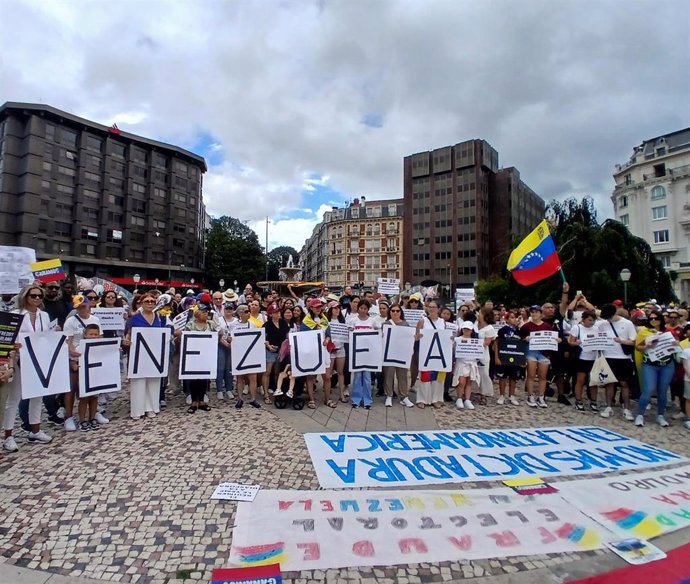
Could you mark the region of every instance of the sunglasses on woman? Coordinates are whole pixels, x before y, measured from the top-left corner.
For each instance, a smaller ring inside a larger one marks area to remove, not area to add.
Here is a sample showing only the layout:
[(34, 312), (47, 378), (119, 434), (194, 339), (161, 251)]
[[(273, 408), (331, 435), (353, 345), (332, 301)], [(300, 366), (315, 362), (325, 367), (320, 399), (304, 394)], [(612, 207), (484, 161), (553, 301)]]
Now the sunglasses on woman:
[(390, 312), (399, 312), (397, 313), (401, 312), (400, 309), (390, 309)]
[(98, 296), (87, 296), (86, 298), (89, 300), (97, 300), (98, 298)]
[(32, 293), (27, 295), (29, 298), (36, 299), (40, 299), (44, 298), (44, 295), (39, 293)]

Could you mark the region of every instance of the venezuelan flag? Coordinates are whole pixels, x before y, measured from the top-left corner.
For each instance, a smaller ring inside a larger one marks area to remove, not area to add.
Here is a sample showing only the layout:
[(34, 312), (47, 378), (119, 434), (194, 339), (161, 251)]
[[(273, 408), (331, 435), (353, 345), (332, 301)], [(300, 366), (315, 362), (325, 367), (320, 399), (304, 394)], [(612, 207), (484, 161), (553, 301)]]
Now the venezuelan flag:
[(518, 246), (511, 254), (508, 261), (507, 268), (519, 284), (527, 286), (533, 284), (554, 274), (560, 270), (561, 266), (554, 242), (550, 234), (547, 221), (543, 220)]

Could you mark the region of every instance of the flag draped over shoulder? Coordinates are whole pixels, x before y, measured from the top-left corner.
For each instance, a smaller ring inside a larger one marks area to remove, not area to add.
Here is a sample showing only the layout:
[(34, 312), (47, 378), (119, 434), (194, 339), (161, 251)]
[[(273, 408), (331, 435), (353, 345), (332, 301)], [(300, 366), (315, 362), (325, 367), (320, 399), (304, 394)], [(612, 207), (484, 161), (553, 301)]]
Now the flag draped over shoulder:
[(550, 234), (547, 221), (543, 220), (518, 246), (511, 254), (508, 261), (507, 268), (519, 284), (527, 286), (533, 284), (554, 274), (561, 269), (560, 260), (556, 251), (555, 244)]

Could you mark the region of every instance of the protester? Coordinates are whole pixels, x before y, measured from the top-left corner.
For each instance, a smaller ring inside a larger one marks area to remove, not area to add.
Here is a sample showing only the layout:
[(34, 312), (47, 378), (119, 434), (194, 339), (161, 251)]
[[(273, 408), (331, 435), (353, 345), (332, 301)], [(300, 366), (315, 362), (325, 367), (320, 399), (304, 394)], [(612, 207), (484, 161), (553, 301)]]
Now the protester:
[[(181, 336), (188, 332), (218, 332), (218, 327), (214, 321), (210, 316), (211, 306), (205, 302), (202, 301), (197, 303), (196, 310), (194, 314), (194, 318), (184, 326), (184, 331), (178, 330), (176, 334)], [(208, 392), (210, 383), (208, 379), (187, 379), (191, 402), (186, 413), (193, 414), (199, 410), (204, 411), (209, 411), (210, 407), (206, 402), (204, 398)]]
[[(352, 407), (356, 409), (361, 406), (368, 410), (373, 403), (370, 371), (357, 371), (352, 374)], [(362, 299), (357, 305), (357, 317), (348, 322), (348, 326), (354, 331), (377, 330), (379, 325), (373, 318), (369, 316), (369, 311), (371, 304), (368, 299)], [(355, 304), (351, 301), (351, 306)]]
[[(456, 395), (456, 408), (461, 409), (474, 410), (475, 407), (471, 399), (472, 387), (472, 382), (479, 382), (479, 372), (476, 358), (458, 357), (455, 361), (453, 375), (452, 385), (455, 389)], [(459, 337), (462, 339), (471, 339), (474, 335), (474, 324), (469, 321), (465, 321), (460, 324)]]
[[(328, 319), (322, 314), (324, 303), (318, 298), (312, 298), (307, 302), (308, 312), (301, 323), (301, 331), (316, 330), (326, 330), (329, 324)], [(314, 398), (315, 386), (317, 375), (307, 375), (305, 380), (308, 397), (307, 407), (310, 409), (316, 409), (316, 404)], [(330, 340), (326, 336), (326, 342)]]
[[(582, 350), (583, 339), (598, 332), (599, 329), (595, 326), (596, 318), (596, 313), (592, 310), (586, 310), (582, 313), (580, 323), (572, 327), (568, 341), (571, 346), (578, 349), (577, 370), (577, 374), (575, 388), (575, 406), (578, 411), (584, 411), (585, 409), (582, 399), (583, 395), (584, 387), (587, 382), (597, 356), (597, 351), (587, 350)], [(599, 412), (597, 400), (597, 384), (591, 386), (590, 404), (590, 410), (594, 412)]]
[[(544, 351), (528, 350), (526, 356), (527, 364), (526, 379), (526, 389), (528, 393), (527, 406), (546, 408), (545, 394), (550, 360), (553, 351)], [(538, 331), (555, 331), (554, 324), (546, 322), (542, 319), (542, 308), (539, 304), (530, 307), (530, 320), (519, 329), (519, 333), (523, 340), (529, 341), (531, 333)]]
[[(436, 408), (440, 408), (444, 404), (443, 391), (446, 372), (440, 371), (425, 371), (420, 374), (421, 387), (417, 390), (416, 406), (422, 409), (430, 405)], [(439, 305), (437, 301), (431, 300), (428, 306), (428, 314), (417, 322), (416, 329), (416, 340), (420, 340), (425, 333), (433, 330), (445, 331), (445, 324), (439, 315)]]
[(279, 366), (279, 352), (282, 345), (287, 338), (290, 330), (289, 324), (282, 319), (279, 308), (276, 304), (270, 304), (267, 309), (268, 320), (263, 325), (265, 332), (266, 362), (266, 369), (263, 375), (262, 385), (265, 391), (264, 398), (264, 404), (271, 404), (271, 400), (269, 394), (273, 388), (269, 389), (270, 381), (274, 372), (277, 378)]
[[(262, 407), (256, 399), (257, 389), (257, 374), (255, 373), (236, 375), (236, 382), (237, 400), (235, 406), (236, 409), (241, 409), (244, 404), (243, 395), (249, 394), (250, 398), (249, 405), (257, 409)], [(249, 306), (240, 303), (236, 311), (239, 321), (233, 328), (233, 333), (239, 330), (259, 328), (250, 320)], [(233, 340), (231, 336), (229, 340), (232, 348)], [(247, 392), (243, 389), (245, 385), (248, 387)]]
[(231, 371), (231, 346), (229, 340), (231, 336), (233, 328), (238, 321), (235, 315), (236, 306), (235, 302), (226, 300), (223, 305), (223, 311), (215, 321), (220, 334), (217, 356), (217, 369), (216, 384), (217, 400), (223, 400), (227, 394), (228, 399), (234, 399), (233, 386), (233, 375)]
[[(394, 384), (397, 380), (397, 393), (400, 398), (400, 404), (406, 407), (415, 407), (409, 398), (409, 389), (407, 377), (408, 369), (404, 367), (392, 366), (388, 365), (383, 367), (385, 402), (385, 407), (392, 407), (393, 403), (394, 389)], [(400, 304), (394, 303), (389, 307), (389, 318), (383, 323), (382, 327), (387, 326), (399, 326), (410, 327), (409, 323), (404, 318), (404, 313)]]
[(326, 372), (323, 376), (324, 396), (327, 405), (332, 408), (336, 408), (337, 402), (331, 398), (332, 375), (336, 374), (338, 386), (340, 402), (347, 403), (348, 401), (345, 395), (345, 378), (344, 374), (346, 353), (345, 352), (345, 342), (333, 340), (330, 326), (336, 324), (345, 324), (345, 319), (342, 313), (341, 305), (336, 301), (331, 301), (328, 305), (326, 316), (329, 328), (326, 331), (326, 336), (330, 339), (330, 343), (326, 346), (329, 352), (329, 362)]
[(518, 325), (518, 315), (516, 311), (509, 311), (506, 316), (506, 324), (498, 331), (497, 335), (498, 341), (494, 345), (494, 352), (496, 367), (496, 375), (499, 385), (499, 397), (497, 400), (497, 405), (504, 405), (506, 398), (506, 384), (508, 387), (508, 400), (511, 405), (519, 406), (519, 401), (515, 395), (517, 381), (524, 378), (524, 367), (517, 366), (501, 360), (499, 353), (499, 343), (500, 339), (509, 339), (519, 338)]
[(493, 381), (490, 375), (490, 347), (497, 335), (496, 330), (494, 327), (493, 304), (489, 306), (485, 306), (479, 311), (478, 316), (477, 330), (478, 336), (483, 341), (484, 353), (484, 358), (477, 363), (479, 376), (479, 386), (480, 398), (479, 405), (487, 405), (486, 398), (494, 395), (494, 390)]
[[(98, 411), (98, 395), (84, 397), (79, 397), (78, 409), (79, 423), (79, 430), (84, 431), (99, 430), (101, 425), (105, 425), (109, 423), (109, 419)], [(86, 325), (81, 333), (81, 338), (75, 341), (74, 336), (69, 339), (70, 344), (74, 345), (74, 351), (72, 354), (76, 359), (76, 367), (72, 367), (71, 374), (72, 390), (78, 397), (79, 391), (79, 366), (78, 362), (79, 356), (84, 352), (84, 340), (97, 339), (101, 337), (101, 332), (98, 324), (92, 322)], [(65, 425), (67, 430), (67, 421)]]

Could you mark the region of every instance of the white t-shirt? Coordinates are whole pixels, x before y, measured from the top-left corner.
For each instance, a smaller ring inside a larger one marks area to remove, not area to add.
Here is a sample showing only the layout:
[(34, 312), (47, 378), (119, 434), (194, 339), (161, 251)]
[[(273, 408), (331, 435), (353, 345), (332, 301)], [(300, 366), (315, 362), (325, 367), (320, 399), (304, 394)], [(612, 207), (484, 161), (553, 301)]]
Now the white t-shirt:
[(76, 347), (83, 338), (83, 332), (87, 325), (95, 324), (100, 327), (100, 321), (96, 316), (92, 315), (85, 319), (81, 318), (76, 314), (67, 318), (64, 325), (63, 330), (68, 337), (72, 337), (73, 345)]
[[(630, 320), (621, 317), (612, 323), (613, 328), (608, 320), (599, 320), (596, 324), (600, 332), (604, 332), (613, 339), (617, 337), (631, 341), (635, 341), (637, 336), (636, 328)], [(614, 348), (604, 352), (604, 357), (616, 359), (632, 359), (632, 355), (626, 355), (623, 351), (622, 345), (614, 341)]]
[[(486, 325), (477, 331), (479, 338), (483, 341), (488, 338), (497, 338), (497, 333), (493, 325)], [(483, 365), (488, 367), (490, 362), (489, 346), (484, 346), (484, 356), (482, 360)]]
[(363, 320), (358, 317), (360, 316), (355, 316), (352, 320), (347, 323), (354, 330), (377, 330), (380, 328), (380, 324), (372, 317), (368, 317), (367, 319)]
[[(681, 359), (686, 360), (690, 360), (690, 347), (685, 349), (684, 349), (681, 354)], [(684, 378), (686, 381), (690, 381), (690, 376), (686, 373)]]
[[(569, 334), (573, 337), (582, 341), (583, 340), (590, 335), (594, 335), (599, 332), (596, 321), (591, 327), (586, 327), (581, 324), (577, 324), (572, 327)], [(597, 357), (597, 351), (592, 351), (582, 350), (579, 356), (579, 359), (587, 361), (595, 361)]]

